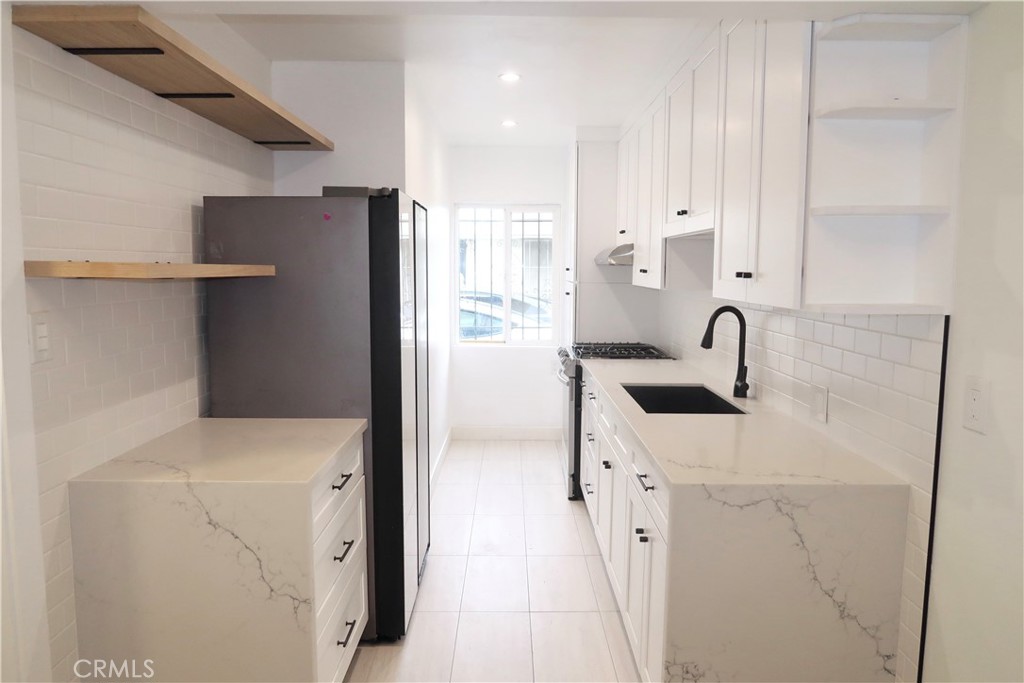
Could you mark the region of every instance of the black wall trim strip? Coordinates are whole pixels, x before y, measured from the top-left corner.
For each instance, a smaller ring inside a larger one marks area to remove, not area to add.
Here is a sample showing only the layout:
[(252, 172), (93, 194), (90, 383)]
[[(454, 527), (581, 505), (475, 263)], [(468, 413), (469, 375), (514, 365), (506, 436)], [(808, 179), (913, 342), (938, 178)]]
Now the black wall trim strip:
[(940, 456), (946, 382), (950, 324), (950, 315), (944, 317), (944, 326), (939, 389), (933, 474), (930, 516), (923, 597), (922, 620), (920, 632), (919, 652), (916, 683), (923, 683), (923, 672), (928, 619), (929, 598), (930, 594), (938, 493)]
[(119, 56), (142, 55), (164, 55), (164, 50), (154, 47), (109, 47), (107, 48), (62, 48), (66, 51), (72, 54), (82, 56), (95, 56), (110, 55)]
[(207, 93), (154, 93), (158, 96), (167, 99), (230, 99), (235, 97), (234, 93), (212, 92)]

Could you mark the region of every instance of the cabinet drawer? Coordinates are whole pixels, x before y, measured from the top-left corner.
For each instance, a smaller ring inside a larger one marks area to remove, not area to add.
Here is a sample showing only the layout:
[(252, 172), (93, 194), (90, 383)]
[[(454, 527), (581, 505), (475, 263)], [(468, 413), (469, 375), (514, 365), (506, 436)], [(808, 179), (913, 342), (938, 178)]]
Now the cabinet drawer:
[(315, 610), (319, 614), (332, 587), (342, 574), (348, 577), (350, 567), (359, 565), (365, 559), (365, 478), (360, 478), (340, 509), (335, 514), (313, 545)]
[(365, 562), (363, 562), (341, 590), (338, 602), (331, 601), (335, 606), (324, 626), (317, 641), (317, 681), (342, 681), (346, 674), (367, 621), (367, 579)]
[(312, 495), (313, 539), (316, 540), (327, 525), (344, 503), (363, 476), (362, 437), (347, 445), (313, 482)]
[(651, 456), (635, 441), (632, 449), (632, 466), (626, 468), (634, 482), (640, 489), (646, 506), (660, 529), (666, 531), (669, 508), (669, 489), (659, 470), (655, 465)]

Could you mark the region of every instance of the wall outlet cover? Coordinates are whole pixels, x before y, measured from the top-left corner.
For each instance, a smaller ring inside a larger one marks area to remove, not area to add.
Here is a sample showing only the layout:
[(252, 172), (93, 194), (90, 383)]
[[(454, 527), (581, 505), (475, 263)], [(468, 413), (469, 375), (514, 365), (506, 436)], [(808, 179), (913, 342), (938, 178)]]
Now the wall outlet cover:
[(36, 313), (31, 315), (29, 328), (30, 342), (30, 347), (32, 351), (32, 364), (51, 361), (53, 357), (50, 334), (49, 316), (44, 313)]
[(988, 400), (990, 393), (990, 382), (978, 376), (967, 376), (966, 381), (966, 386), (964, 398), (964, 405), (963, 424), (964, 428), (983, 434), (986, 433), (989, 409)]

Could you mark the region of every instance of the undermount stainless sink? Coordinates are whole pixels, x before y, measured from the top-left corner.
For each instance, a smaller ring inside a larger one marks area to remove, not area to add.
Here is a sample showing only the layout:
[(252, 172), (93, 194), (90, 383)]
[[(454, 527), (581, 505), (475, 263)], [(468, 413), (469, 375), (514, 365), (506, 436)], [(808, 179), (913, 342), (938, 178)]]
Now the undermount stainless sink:
[(674, 385), (656, 384), (652, 385), (622, 384), (623, 387), (643, 410), (647, 413), (672, 414), (745, 414), (745, 412), (702, 385)]

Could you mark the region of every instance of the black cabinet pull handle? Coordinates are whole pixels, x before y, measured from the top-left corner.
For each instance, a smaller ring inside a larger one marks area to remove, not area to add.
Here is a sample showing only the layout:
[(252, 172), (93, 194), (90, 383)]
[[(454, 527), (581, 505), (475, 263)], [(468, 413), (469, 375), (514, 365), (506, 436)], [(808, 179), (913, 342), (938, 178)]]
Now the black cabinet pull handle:
[(646, 269), (639, 269), (639, 272), (643, 274), (649, 273), (648, 272), (648, 270)]
[(332, 484), (332, 489), (339, 491), (343, 489), (353, 475), (352, 473), (347, 473), (342, 475), (341, 482), (340, 484)]
[(606, 461), (602, 461), (602, 464), (605, 469), (611, 469), (612, 467), (609, 461), (605, 460)]
[(642, 528), (635, 528), (635, 534), (640, 535), (644, 533), (644, 529)]
[(590, 484), (588, 483), (584, 485), (586, 490), (587, 495), (592, 495), (593, 491)]
[(625, 229), (621, 229), (617, 232), (620, 234), (626, 234), (626, 230)]
[(348, 628), (347, 634), (344, 640), (337, 641), (337, 645), (344, 647), (347, 647), (348, 643), (351, 638), (353, 631), (357, 622), (354, 620), (345, 622), (345, 624)]
[(569, 272), (571, 268), (567, 267), (565, 269), (566, 272)]
[(595, 439), (592, 432), (588, 432), (586, 435), (588, 440), (588, 442), (593, 442), (596, 440)]
[(676, 215), (679, 216), (684, 216), (688, 215), (688, 210), (686, 209), (679, 209), (681, 210), (677, 210)]
[(655, 488), (653, 485), (648, 485), (645, 480), (649, 475), (645, 474), (639, 474), (638, 472), (635, 476), (641, 484), (644, 491), (649, 491)]
[(640, 536), (639, 538), (639, 542), (644, 543), (645, 543), (649, 542), (649, 538), (646, 536)]
[(752, 279), (752, 272), (737, 271), (736, 274), (736, 278), (745, 279)]
[(351, 550), (354, 545), (355, 540), (344, 541), (343, 546), (344, 544), (345, 548), (343, 552), (340, 556), (334, 556), (334, 561), (341, 563), (343, 562)]
[(588, 396), (590, 400), (596, 400), (596, 395), (592, 392), (588, 392)]

